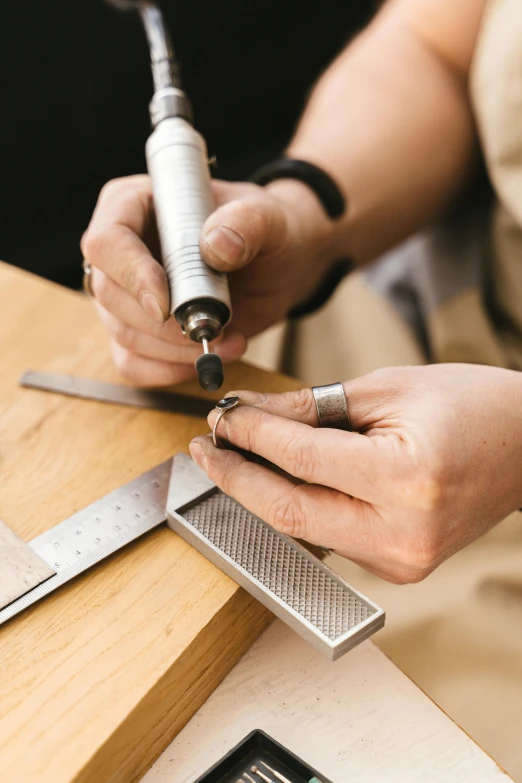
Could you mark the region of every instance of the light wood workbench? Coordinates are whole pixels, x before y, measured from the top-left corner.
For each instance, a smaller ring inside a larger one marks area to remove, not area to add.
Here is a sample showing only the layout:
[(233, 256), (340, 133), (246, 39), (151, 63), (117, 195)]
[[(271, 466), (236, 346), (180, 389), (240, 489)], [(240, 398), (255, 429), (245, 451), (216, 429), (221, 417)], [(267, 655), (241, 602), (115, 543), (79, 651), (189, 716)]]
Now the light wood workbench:
[(511, 779), (407, 677), (369, 640), (333, 664), (314, 650), (278, 619), (253, 646), (142, 779), (144, 783), (191, 783), (253, 729), (262, 729), (335, 783), (507, 783)]
[[(263, 728), (337, 782), (472, 783), (509, 779), (369, 641), (333, 665), (278, 622), (272, 625), (206, 702), (208, 697), (266, 625), (266, 611), (170, 531), (160, 528), (0, 628), (0, 780), (4, 783), (115, 783), (137, 780), (192, 716), (197, 713), (143, 779), (148, 783), (189, 783), (254, 727)], [(90, 305), (83, 297), (0, 264), (0, 466), (2, 473), (0, 517), (26, 541), (187, 445), (190, 437), (207, 430), (205, 422), (185, 417), (74, 400), (17, 388), (17, 379), (26, 368), (66, 372), (108, 380), (118, 380), (109, 360), (105, 338)], [(292, 381), (243, 366), (228, 369), (227, 386), (283, 390), (296, 386)]]

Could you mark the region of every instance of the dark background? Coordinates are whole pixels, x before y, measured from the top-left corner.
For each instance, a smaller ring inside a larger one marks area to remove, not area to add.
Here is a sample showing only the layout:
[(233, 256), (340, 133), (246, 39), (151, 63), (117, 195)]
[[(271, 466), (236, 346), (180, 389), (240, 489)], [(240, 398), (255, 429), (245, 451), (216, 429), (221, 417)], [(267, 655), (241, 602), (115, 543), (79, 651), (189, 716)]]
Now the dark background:
[[(137, 12), (116, 12), (100, 0), (3, 0), (0, 25), (0, 258), (67, 285), (79, 287), (81, 280), (79, 240), (87, 225), (102, 185), (111, 178), (145, 171), (144, 144), (150, 132), (148, 106), (152, 91), (148, 51)], [(314, 4), (296, 0), (163, 0), (162, 5), (181, 65), (184, 86), (193, 102), (196, 126), (206, 137), (209, 153), (218, 157), (216, 176), (227, 179), (244, 179), (259, 165), (281, 153), (292, 134), (312, 84), (350, 37), (372, 16), (376, 2), (369, 0), (325, 0)]]

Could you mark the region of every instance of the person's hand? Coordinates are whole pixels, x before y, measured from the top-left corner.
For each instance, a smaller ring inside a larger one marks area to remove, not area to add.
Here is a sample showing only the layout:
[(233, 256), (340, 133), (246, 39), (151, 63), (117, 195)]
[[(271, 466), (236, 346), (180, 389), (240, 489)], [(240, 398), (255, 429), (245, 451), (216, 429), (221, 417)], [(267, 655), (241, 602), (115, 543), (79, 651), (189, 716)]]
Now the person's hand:
[[(328, 254), (324, 246), (329, 223), (313, 193), (299, 182), (277, 181), (265, 188), (245, 183), (234, 184), (212, 181), (217, 208), (205, 223), (201, 240), (201, 251), (205, 260), (216, 269), (231, 273), (229, 279), (234, 314), (232, 323), (215, 349), (225, 362), (240, 358), (246, 347), (246, 339), (282, 319), (293, 306), (307, 298), (321, 280)], [(174, 384), (191, 376), (201, 347), (182, 335), (179, 324), (169, 315), (169, 296), (165, 272), (158, 260), (160, 256), (150, 182), (148, 176), (136, 176), (113, 181), (103, 188), (90, 225), (82, 240), (82, 253), (92, 267), (91, 284), (99, 314), (109, 333), (114, 361), (122, 374), (137, 384), (154, 386)]]
[[(214, 448), (210, 436), (199, 437), (191, 443), (192, 456), (218, 486), (259, 517), (285, 533), (331, 549), (388, 580), (399, 583), (416, 582), (427, 576), (436, 566), (522, 505), (522, 374), (496, 368), (457, 364), (384, 369), (344, 384), (353, 432), (317, 428), (317, 415), (311, 389), (274, 396), (234, 391), (247, 404), (226, 412), (219, 423), (218, 435), (238, 448), (255, 453), (300, 481), (296, 481), (250, 460), (232, 450)], [(215, 410), (209, 416), (209, 425), (214, 426)]]

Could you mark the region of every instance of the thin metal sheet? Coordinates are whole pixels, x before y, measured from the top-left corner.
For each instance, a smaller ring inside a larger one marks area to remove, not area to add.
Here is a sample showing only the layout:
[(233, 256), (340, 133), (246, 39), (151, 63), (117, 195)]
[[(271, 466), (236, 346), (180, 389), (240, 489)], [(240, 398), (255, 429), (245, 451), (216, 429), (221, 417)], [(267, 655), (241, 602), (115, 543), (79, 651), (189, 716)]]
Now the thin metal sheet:
[(54, 575), (56, 571), (44, 560), (34, 552), (32, 548), (21, 539), (4, 523), (0, 521), (0, 610)]
[(215, 405), (214, 401), (203, 398), (163, 391), (142, 389), (69, 375), (28, 370), (24, 373), (19, 382), (22, 387), (31, 388), (84, 399), (181, 414), (205, 418)]

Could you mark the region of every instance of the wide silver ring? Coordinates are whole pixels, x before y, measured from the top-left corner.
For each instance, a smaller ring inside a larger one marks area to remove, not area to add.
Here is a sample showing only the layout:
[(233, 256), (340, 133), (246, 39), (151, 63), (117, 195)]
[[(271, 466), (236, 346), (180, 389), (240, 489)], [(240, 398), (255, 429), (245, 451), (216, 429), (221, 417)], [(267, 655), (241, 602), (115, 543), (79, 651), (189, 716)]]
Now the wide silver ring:
[(312, 387), (312, 391), (316, 406), (320, 427), (333, 428), (350, 431), (351, 427), (348, 410), (346, 397), (342, 383), (338, 382), (329, 385)]
[(82, 262), (83, 276), (83, 289), (85, 294), (90, 297), (94, 298), (94, 293), (92, 289), (92, 267), (89, 261), (84, 258)]
[(219, 423), (225, 414), (230, 410), (238, 406), (241, 401), (238, 396), (232, 395), (232, 396), (223, 398), (217, 402), (215, 407), (218, 409), (218, 414), (215, 421), (212, 434), (213, 441), (215, 448), (221, 448), (217, 434), (217, 430)]

